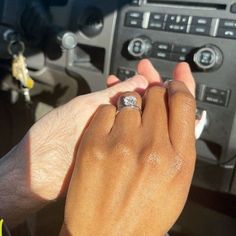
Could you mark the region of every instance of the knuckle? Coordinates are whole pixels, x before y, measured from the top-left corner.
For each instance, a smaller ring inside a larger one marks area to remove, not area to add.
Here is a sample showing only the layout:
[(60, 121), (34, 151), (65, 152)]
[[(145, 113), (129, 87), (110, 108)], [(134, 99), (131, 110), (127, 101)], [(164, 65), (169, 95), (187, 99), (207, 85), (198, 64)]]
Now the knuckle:
[(149, 165), (154, 167), (156, 166), (160, 166), (161, 164), (161, 159), (160, 155), (156, 152), (147, 152), (147, 154), (146, 152), (144, 156), (145, 160), (145, 163)]
[(195, 103), (196, 103), (195, 99), (191, 93), (189, 92), (181, 91), (177, 91), (172, 95), (172, 99), (176, 101), (176, 102), (180, 102), (182, 104), (189, 105), (187, 106), (195, 107)]
[(184, 159), (178, 156), (178, 157), (173, 158), (170, 164), (168, 169), (169, 175), (173, 177), (178, 175), (178, 174), (182, 173), (183, 169), (184, 169), (185, 163)]
[(99, 161), (102, 160), (107, 156), (105, 155), (106, 151), (105, 146), (103, 142), (104, 141), (97, 142), (93, 142), (91, 141), (83, 146), (83, 142), (81, 146), (83, 148), (79, 149), (82, 151), (84, 155), (82, 155), (88, 158), (86, 159), (97, 160)]
[(159, 86), (154, 86), (150, 88), (149, 88), (147, 92), (147, 95), (150, 96), (155, 96), (159, 94), (163, 95), (164, 94), (166, 93), (166, 88)]
[(157, 144), (151, 143), (149, 144), (142, 150), (140, 155), (141, 157), (141, 159), (143, 159), (145, 163), (150, 165), (153, 166), (157, 166), (157, 165), (159, 166), (161, 162), (161, 156), (156, 145)]
[(135, 150), (136, 150), (133, 144), (120, 141), (121, 142), (117, 142), (113, 147), (113, 155), (116, 156), (117, 156), (122, 159), (126, 159), (130, 157), (133, 157), (135, 154)]

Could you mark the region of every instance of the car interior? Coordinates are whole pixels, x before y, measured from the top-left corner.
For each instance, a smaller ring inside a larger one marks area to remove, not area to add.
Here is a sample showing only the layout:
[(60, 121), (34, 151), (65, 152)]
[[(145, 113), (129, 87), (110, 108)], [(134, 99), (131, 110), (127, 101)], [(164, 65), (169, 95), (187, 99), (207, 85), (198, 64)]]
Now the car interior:
[[(149, 58), (164, 80), (170, 80), (175, 63), (186, 61), (190, 64), (196, 83), (197, 114), (201, 115), (203, 111), (207, 111), (207, 120), (201, 137), (197, 142), (197, 163), (192, 185), (187, 203), (180, 217), (169, 233), (170, 236), (232, 236), (236, 234), (236, 91), (236, 1), (227, 0), (41, 0), (0, 0), (0, 156), (4, 156), (12, 147), (18, 143), (30, 127), (40, 118), (54, 108), (64, 104), (76, 96), (100, 90), (106, 88), (106, 79), (109, 74), (114, 74), (122, 80), (126, 80), (136, 74), (136, 65), (141, 58)], [(12, 235), (48, 235), (53, 236), (58, 234), (63, 219), (64, 199), (52, 204), (31, 217), (23, 224), (12, 231)], [(21, 53), (26, 59), (27, 71), (34, 82), (34, 87), (30, 89), (21, 86), (13, 76), (14, 60)]]

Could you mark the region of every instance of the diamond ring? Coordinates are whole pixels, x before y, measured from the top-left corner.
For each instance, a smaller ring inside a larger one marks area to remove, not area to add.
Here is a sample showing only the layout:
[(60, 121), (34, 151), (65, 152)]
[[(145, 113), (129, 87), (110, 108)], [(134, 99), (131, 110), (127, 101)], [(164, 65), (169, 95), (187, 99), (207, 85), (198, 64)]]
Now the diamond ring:
[(125, 108), (129, 108), (137, 110), (141, 113), (141, 109), (140, 108), (137, 104), (137, 98), (134, 96), (121, 96), (118, 102), (118, 112), (119, 112), (123, 109)]

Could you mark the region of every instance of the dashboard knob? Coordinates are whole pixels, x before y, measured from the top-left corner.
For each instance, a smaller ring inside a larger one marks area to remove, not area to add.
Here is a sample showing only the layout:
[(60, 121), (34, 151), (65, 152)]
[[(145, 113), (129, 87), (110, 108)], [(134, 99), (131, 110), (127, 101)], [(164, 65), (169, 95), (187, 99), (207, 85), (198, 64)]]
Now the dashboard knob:
[(148, 37), (144, 36), (140, 36), (140, 37), (135, 38), (129, 42), (128, 49), (129, 54), (135, 58), (143, 58), (149, 56), (152, 48), (152, 42)]
[(198, 69), (203, 71), (214, 70), (218, 69), (222, 64), (223, 62), (223, 55), (221, 51), (217, 46), (209, 44), (210, 45), (206, 45), (200, 48), (194, 53), (193, 60)]
[(62, 48), (66, 50), (69, 50), (75, 48), (77, 45), (77, 37), (74, 33), (67, 31), (63, 31), (57, 34), (57, 41)]

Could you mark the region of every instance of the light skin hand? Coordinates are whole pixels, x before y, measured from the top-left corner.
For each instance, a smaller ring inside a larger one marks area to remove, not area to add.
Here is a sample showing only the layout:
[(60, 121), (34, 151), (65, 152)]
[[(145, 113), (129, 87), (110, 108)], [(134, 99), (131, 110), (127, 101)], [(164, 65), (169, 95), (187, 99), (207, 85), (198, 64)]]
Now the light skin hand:
[(78, 140), (91, 117), (101, 104), (110, 104), (111, 100), (120, 92), (124, 92), (128, 90), (135, 91), (144, 91), (148, 86), (147, 80), (141, 76), (135, 76), (135, 78), (117, 85), (111, 88), (98, 92), (78, 97), (65, 105), (52, 111), (35, 124), (29, 131), (20, 143), (13, 149), (6, 156), (0, 160), (0, 203), (0, 213), (9, 227), (13, 227), (22, 222), (32, 213), (40, 209), (50, 202), (65, 194), (70, 179), (73, 166), (74, 154)]
[[(115, 106), (107, 105), (99, 108), (83, 137), (77, 153), (77, 158), (66, 201), (64, 224), (61, 231), (61, 236), (101, 235), (105, 236), (156, 235), (163, 236), (175, 222), (182, 210), (188, 194), (194, 169), (195, 159), (195, 139), (194, 135), (195, 119), (195, 100), (183, 82), (174, 81), (169, 84), (167, 89), (159, 86), (154, 86), (148, 90), (143, 100), (143, 110), (142, 116), (136, 109), (122, 109), (117, 115)], [(142, 101), (141, 97), (135, 93), (123, 94), (137, 96), (139, 106), (141, 107)]]
[[(30, 155), (32, 159), (31, 172), (32, 182), (31, 186), (34, 193), (47, 200), (53, 200), (66, 191), (71, 175), (71, 169), (73, 166), (74, 151), (80, 137), (93, 114), (101, 104), (111, 104), (112, 99), (117, 100), (113, 97), (116, 97), (118, 93), (129, 90), (133, 91), (137, 90), (141, 92), (145, 90), (148, 86), (147, 80), (142, 76), (136, 76), (133, 78), (124, 82), (105, 90), (78, 97), (74, 99), (65, 105), (56, 109), (44, 117), (31, 128), (28, 134), (31, 146), (32, 153)], [(46, 185), (46, 181), (48, 181), (48, 185)]]

